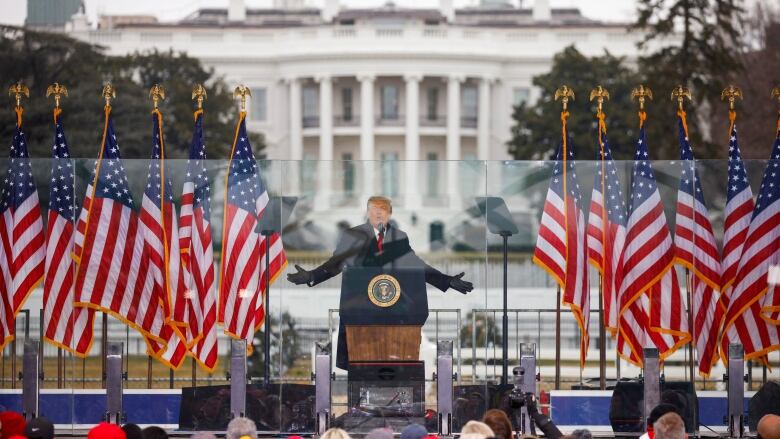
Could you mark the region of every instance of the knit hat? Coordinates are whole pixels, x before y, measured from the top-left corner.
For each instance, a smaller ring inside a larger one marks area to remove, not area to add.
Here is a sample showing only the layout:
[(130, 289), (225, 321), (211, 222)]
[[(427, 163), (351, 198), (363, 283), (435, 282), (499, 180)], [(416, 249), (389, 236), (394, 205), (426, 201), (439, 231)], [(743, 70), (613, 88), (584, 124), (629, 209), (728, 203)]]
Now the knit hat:
[(104, 422), (101, 422), (89, 431), (87, 435), (87, 439), (126, 439), (125, 432), (117, 425)]

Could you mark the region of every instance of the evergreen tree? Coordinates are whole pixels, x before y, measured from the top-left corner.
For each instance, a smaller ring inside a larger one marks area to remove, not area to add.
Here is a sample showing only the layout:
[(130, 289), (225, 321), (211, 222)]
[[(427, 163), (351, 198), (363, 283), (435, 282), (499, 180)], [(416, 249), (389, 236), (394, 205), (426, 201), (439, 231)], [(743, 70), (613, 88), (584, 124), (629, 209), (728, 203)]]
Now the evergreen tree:
[(631, 159), (637, 128), (636, 104), (631, 101), (630, 90), (640, 83), (636, 72), (625, 65), (625, 60), (606, 53), (601, 56), (589, 58), (580, 53), (574, 46), (570, 46), (554, 56), (550, 72), (533, 78), (533, 84), (541, 89), (540, 99), (534, 104), (516, 106), (513, 111), (512, 139), (507, 144), (513, 157), (518, 160), (549, 159), (560, 141), (561, 125), (560, 117), (561, 103), (554, 101), (555, 90), (562, 85), (567, 85), (575, 91), (575, 100), (569, 102), (569, 118), (567, 124), (570, 135), (576, 148), (576, 160), (595, 160), (597, 147), (597, 120), (595, 116), (596, 103), (589, 101), (590, 91), (598, 85), (604, 86), (610, 92), (610, 99), (605, 104), (609, 137), (615, 159)]
[[(45, 99), (45, 91), (50, 84), (58, 82), (68, 87), (69, 95), (62, 102), (64, 124), (73, 157), (94, 159), (98, 150), (102, 128), (104, 100), (99, 96), (104, 83), (110, 80), (117, 90), (117, 97), (112, 103), (115, 127), (124, 159), (145, 159), (149, 158), (152, 125), (149, 89), (155, 82), (165, 86), (167, 99), (159, 105), (165, 117), (166, 152), (170, 158), (186, 158), (192, 133), (194, 103), (191, 99), (191, 86), (202, 82), (209, 92), (205, 105), (205, 134), (210, 159), (227, 160), (233, 139), (238, 112), (228, 85), (210, 69), (205, 69), (198, 60), (181, 53), (163, 52), (139, 53), (118, 57), (105, 55), (102, 48), (81, 42), (63, 35), (5, 26), (0, 28), (0, 76), (7, 81), (6, 88), (19, 79), (30, 88), (31, 98), (24, 100), (24, 124), (32, 158), (47, 158), (51, 155), (53, 99)], [(10, 142), (15, 122), (10, 100), (0, 113), (0, 138)], [(260, 134), (252, 134), (251, 141), (256, 154), (261, 157), (265, 142)], [(0, 156), (8, 156), (5, 149)], [(138, 164), (145, 170), (145, 164)]]

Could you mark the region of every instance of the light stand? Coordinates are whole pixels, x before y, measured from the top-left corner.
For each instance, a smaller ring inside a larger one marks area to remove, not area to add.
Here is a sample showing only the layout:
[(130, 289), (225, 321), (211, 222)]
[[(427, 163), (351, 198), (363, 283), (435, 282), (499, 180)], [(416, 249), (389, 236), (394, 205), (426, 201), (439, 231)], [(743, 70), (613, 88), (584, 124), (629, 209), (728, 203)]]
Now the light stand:
[(270, 347), (270, 284), (270, 278), (269, 274), (270, 264), (270, 241), (273, 234), (281, 232), (291, 213), (297, 201), (297, 197), (270, 197), (263, 214), (259, 219), (256, 230), (260, 235), (264, 236), (265, 248), (265, 260), (264, 273), (266, 274), (264, 289), (265, 293), (263, 298), (264, 302), (264, 368), (263, 381), (264, 385), (270, 385), (270, 366), (271, 362)]
[(475, 200), (482, 215), (485, 216), (489, 232), (501, 236), (503, 241), (503, 305), (502, 328), (502, 368), (501, 385), (504, 386), (508, 383), (508, 240), (510, 236), (518, 233), (518, 229), (512, 218), (505, 201), (499, 197), (477, 197)]

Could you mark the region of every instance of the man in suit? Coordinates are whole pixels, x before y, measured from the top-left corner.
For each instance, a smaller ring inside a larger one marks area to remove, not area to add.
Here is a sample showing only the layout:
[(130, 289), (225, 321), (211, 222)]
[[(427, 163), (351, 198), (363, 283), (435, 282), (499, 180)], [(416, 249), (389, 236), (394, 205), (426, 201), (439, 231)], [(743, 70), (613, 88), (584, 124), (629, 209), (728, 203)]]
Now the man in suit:
[[(391, 200), (385, 197), (375, 196), (368, 199), (367, 207), (367, 222), (347, 230), (343, 234), (332, 257), (314, 270), (308, 271), (296, 265), (296, 272), (288, 274), (288, 280), (298, 285), (305, 284), (311, 287), (333, 277), (350, 268), (371, 267), (380, 267), (384, 269), (418, 269), (424, 272), (425, 281), (444, 292), (450, 288), (465, 294), (473, 289), (473, 284), (462, 279), (464, 272), (454, 276), (446, 275), (427, 264), (415, 254), (410, 245), (406, 233), (396, 227), (390, 227), (392, 208)], [(346, 337), (344, 325), (340, 324), (339, 330), (337, 356), (337, 366), (345, 370), (348, 365)], [(344, 295), (346, 285), (342, 282), (342, 295)]]

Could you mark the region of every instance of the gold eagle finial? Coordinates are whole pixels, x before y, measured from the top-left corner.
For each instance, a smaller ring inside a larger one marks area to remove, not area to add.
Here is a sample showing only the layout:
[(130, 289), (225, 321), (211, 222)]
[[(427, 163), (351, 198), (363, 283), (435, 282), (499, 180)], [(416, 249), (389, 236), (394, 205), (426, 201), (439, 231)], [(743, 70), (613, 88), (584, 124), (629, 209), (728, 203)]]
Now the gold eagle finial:
[(671, 101), (676, 99), (678, 103), (678, 107), (679, 111), (684, 111), (684, 99), (692, 100), (692, 95), (691, 91), (687, 88), (682, 86), (683, 85), (678, 85), (672, 90), (671, 95)]
[(205, 88), (202, 84), (197, 84), (193, 86), (191, 99), (197, 99), (198, 109), (202, 109), (203, 102), (207, 97), (207, 92)]
[(233, 95), (234, 99), (240, 97), (241, 101), (241, 111), (244, 112), (246, 111), (246, 100), (247, 96), (251, 96), (251, 91), (246, 85), (240, 85), (235, 88)]
[(46, 98), (54, 94), (55, 103), (55, 107), (60, 107), (60, 101), (62, 96), (68, 97), (68, 93), (67, 88), (63, 85), (56, 82), (49, 86), (46, 91)]
[(738, 87), (733, 85), (729, 85), (722, 91), (721, 96), (721, 100), (725, 100), (728, 99), (729, 104), (729, 108), (732, 112), (735, 108), (735, 102), (737, 98), (742, 99), (743, 97), (741, 89)]
[(149, 96), (152, 100), (154, 109), (157, 109), (160, 101), (165, 99), (165, 91), (164, 87), (159, 84), (154, 84), (150, 89)]
[(21, 80), (14, 84), (9, 87), (9, 95), (15, 96), (16, 102), (16, 107), (21, 107), (21, 98), (23, 94), (25, 98), (29, 98), (29, 89)]
[(568, 105), (569, 99), (575, 100), (575, 95), (573, 89), (572, 89), (566, 85), (563, 85), (557, 89), (554, 94), (554, 100), (562, 99), (563, 111), (567, 111), (567, 107)]
[(653, 95), (650, 88), (641, 84), (635, 88), (631, 91), (631, 95), (632, 99), (638, 98), (639, 105), (640, 111), (644, 111), (644, 105), (646, 99), (653, 99)]
[(112, 99), (116, 98), (116, 90), (113, 85), (109, 82), (104, 85), (104, 86), (101, 93), (101, 96), (103, 96), (105, 100), (107, 108), (108, 107), (110, 107), (111, 98)]
[(605, 88), (600, 85), (598, 85), (595, 89), (591, 90), (589, 100), (592, 101), (597, 98), (597, 113), (602, 113), (603, 104), (604, 100), (610, 98), (609, 92)]

